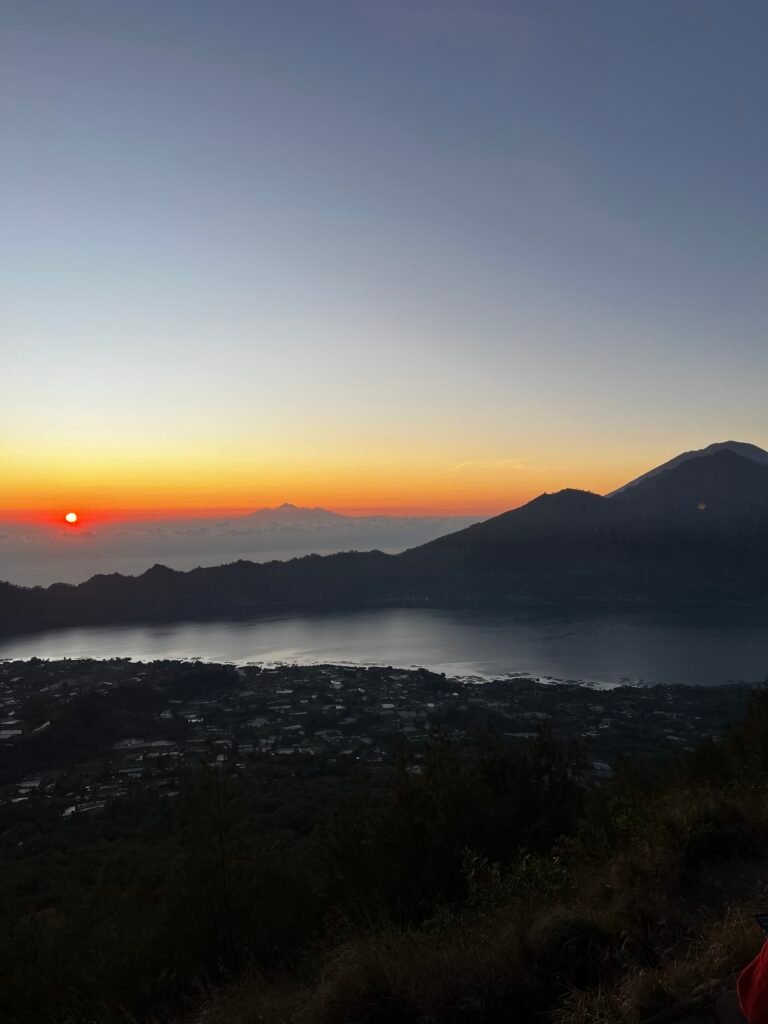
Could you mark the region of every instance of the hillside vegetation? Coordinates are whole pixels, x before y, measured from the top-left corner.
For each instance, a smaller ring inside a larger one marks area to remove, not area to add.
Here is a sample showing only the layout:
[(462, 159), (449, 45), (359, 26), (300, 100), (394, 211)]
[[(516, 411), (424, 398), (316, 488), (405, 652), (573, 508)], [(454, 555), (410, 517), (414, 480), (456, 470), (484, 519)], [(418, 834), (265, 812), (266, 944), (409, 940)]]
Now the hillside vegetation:
[(575, 1024), (641, 1019), (707, 982), (736, 970), (758, 949), (761, 936), (748, 911), (761, 898), (768, 842), (768, 691), (754, 692), (745, 719), (722, 743), (711, 742), (667, 763), (628, 763), (608, 782), (597, 786), (581, 775), (578, 750), (561, 746), (544, 733), (526, 746), (509, 748), (488, 737), (462, 747), (436, 742), (420, 766), (407, 762), (349, 779), (237, 783), (211, 767), (190, 777), (176, 801), (152, 797), (118, 801), (102, 814), (70, 822), (4, 809), (0, 895), (0, 958), (4, 972), (3, 1018), (13, 1022), (195, 1021), (206, 1024), (404, 1022), (455, 1024), (541, 1019)]

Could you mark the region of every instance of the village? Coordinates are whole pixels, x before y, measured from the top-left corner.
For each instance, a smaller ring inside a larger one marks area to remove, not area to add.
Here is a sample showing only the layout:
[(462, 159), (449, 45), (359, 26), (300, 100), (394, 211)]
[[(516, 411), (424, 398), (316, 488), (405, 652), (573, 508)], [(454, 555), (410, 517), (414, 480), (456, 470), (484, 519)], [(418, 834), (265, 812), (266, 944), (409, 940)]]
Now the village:
[(429, 742), (459, 742), (488, 735), (503, 743), (525, 743), (545, 729), (560, 740), (577, 744), (586, 776), (596, 781), (610, 777), (622, 756), (657, 757), (688, 749), (703, 739), (719, 737), (742, 714), (750, 691), (747, 686), (707, 687), (624, 686), (603, 690), (570, 682), (513, 677), (490, 680), (449, 678), (423, 669), (337, 665), (222, 665), (184, 661), (134, 662), (128, 659), (0, 662), (0, 804), (54, 807), (64, 817), (101, 810), (110, 802), (140, 789), (174, 797), (184, 773), (206, 763), (236, 775), (346, 776), (362, 767), (381, 768), (405, 757), (415, 772)]

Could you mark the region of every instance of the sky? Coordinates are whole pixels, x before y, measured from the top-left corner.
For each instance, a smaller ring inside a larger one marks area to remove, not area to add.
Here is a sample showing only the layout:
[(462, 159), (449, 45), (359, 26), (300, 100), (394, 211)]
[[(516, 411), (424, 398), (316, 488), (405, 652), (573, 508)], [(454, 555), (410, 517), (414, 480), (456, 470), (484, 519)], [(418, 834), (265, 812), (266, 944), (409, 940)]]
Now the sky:
[(561, 0), (386, 0), (4, 0), (0, 16), (0, 514), (55, 519), (71, 508), (86, 516), (248, 509), (287, 502), (361, 513), (489, 515), (565, 485), (605, 492), (683, 450), (730, 438), (768, 446), (765, 386), (768, 379), (768, 134), (766, 130), (768, 6), (749, 0)]

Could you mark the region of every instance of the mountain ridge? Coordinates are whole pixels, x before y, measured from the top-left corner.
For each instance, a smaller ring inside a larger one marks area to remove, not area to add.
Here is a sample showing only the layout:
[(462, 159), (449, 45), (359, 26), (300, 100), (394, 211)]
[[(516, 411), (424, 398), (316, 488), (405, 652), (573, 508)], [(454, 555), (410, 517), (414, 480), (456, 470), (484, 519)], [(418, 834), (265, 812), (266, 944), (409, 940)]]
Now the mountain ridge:
[(702, 449), (686, 451), (657, 466), (606, 495), (606, 497), (614, 497), (634, 487), (644, 481), (694, 458), (710, 456), (724, 450), (727, 450), (762, 463), (768, 464), (768, 451), (748, 442), (729, 441), (715, 442)]
[(768, 464), (722, 448), (712, 453), (688, 458), (637, 481), (633, 487), (607, 497), (573, 488), (539, 496), (522, 506), (392, 556), (376, 550), (300, 557), (288, 561), (254, 562), (239, 560), (213, 567), (179, 571), (157, 563), (139, 576), (95, 576), (81, 584), (57, 584), (29, 589), (0, 583), (0, 629), (6, 632), (111, 622), (243, 617), (275, 611), (337, 609), (361, 607), (567, 605), (595, 604), (627, 608), (660, 604), (768, 604)]

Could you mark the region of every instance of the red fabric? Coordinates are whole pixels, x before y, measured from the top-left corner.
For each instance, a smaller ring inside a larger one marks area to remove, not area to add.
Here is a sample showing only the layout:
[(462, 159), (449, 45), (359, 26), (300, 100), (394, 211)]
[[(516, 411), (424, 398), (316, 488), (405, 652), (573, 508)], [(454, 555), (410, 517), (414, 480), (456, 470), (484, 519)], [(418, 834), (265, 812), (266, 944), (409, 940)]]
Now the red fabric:
[(760, 952), (750, 964), (742, 971), (737, 980), (737, 990), (740, 1007), (749, 1024), (768, 1024), (768, 942), (766, 942)]

